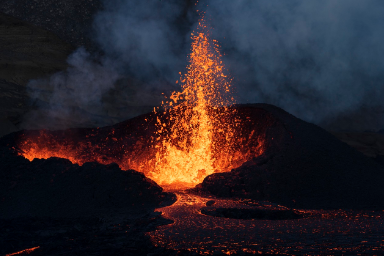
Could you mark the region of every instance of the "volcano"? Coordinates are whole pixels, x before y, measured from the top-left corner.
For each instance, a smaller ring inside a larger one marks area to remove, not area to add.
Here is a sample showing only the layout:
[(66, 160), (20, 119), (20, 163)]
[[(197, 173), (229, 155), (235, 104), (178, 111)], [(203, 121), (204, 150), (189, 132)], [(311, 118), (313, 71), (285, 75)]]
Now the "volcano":
[[(224, 197), (250, 198), (258, 200), (265, 200), (297, 208), (363, 208), (374, 209), (383, 207), (384, 191), (380, 185), (384, 177), (384, 168), (374, 161), (353, 149), (324, 130), (312, 124), (305, 122), (274, 106), (264, 104), (234, 105), (230, 110), (236, 110), (238, 120), (241, 120), (242, 126), (237, 128), (235, 136), (239, 140), (235, 153), (255, 156), (230, 171), (218, 170), (213, 174), (206, 176), (194, 190)], [(166, 118), (168, 113), (149, 113), (112, 126), (95, 129), (71, 129), (60, 131), (37, 130), (17, 132), (4, 137), (0, 141), (1, 147), (15, 157), (3, 159), (1, 171), (8, 173), (18, 173), (6, 166), (13, 159), (15, 165), (20, 162), (26, 171), (37, 164), (48, 160), (32, 159), (37, 158), (59, 157), (68, 159), (77, 166), (90, 162), (105, 164), (117, 163), (120, 167), (113, 167), (119, 169), (135, 169), (135, 165), (145, 175), (150, 177), (151, 173), (148, 163), (156, 154), (153, 138), (156, 131), (157, 120)], [(70, 166), (69, 161), (63, 161), (63, 166)], [(262, 151), (260, 155), (260, 141), (262, 141)], [(26, 161), (22, 156), (33, 161)], [(169, 188), (166, 183), (163, 188)], [(227, 156), (228, 152), (222, 152)]]
[(314, 209), (325, 208), (338, 209), (342, 208), (379, 209), (383, 208), (384, 191), (381, 184), (384, 179), (384, 167), (342, 142), (318, 126), (305, 122), (274, 106), (262, 104), (253, 104), (242, 106), (249, 114), (264, 113), (265, 117), (259, 116), (257, 120), (264, 125), (264, 146), (265, 150), (263, 154), (245, 163), (240, 167), (225, 173), (219, 173), (208, 176), (199, 187), (203, 190), (222, 197), (229, 197), (250, 198), (260, 200), (266, 200), (296, 208), (310, 208)]
[(8, 148), (14, 154), (25, 158), (34, 163), (36, 159), (48, 159), (52, 157), (68, 159), (72, 163), (81, 166), (91, 161), (104, 165), (117, 164), (120, 170), (136, 170), (167, 190), (176, 190), (192, 188), (198, 185), (194, 191), (209, 193), (216, 196), (249, 198), (259, 200), (266, 200), (296, 208), (369, 208), (382, 207), (384, 192), (380, 187), (384, 172), (382, 166), (370, 160), (347, 146), (317, 126), (302, 121), (274, 106), (262, 104), (240, 105), (235, 104), (231, 82), (226, 73), (217, 41), (211, 38), (210, 31), (205, 21), (204, 13), (200, 13), (201, 17), (196, 30), (191, 35), (192, 42), (186, 74), (180, 74), (181, 91), (175, 91), (162, 102), (162, 107), (155, 108), (153, 112), (108, 127), (89, 129), (71, 129), (60, 131), (39, 130), (18, 132), (1, 139), (0, 144)]
[[(173, 92), (164, 99), (161, 106), (148, 113), (111, 126), (94, 128), (75, 128), (63, 130), (26, 130), (13, 133), (0, 139), (0, 224), (8, 240), (0, 243), (1, 252), (14, 255), (26, 252), (47, 254), (68, 253), (129, 255), (176, 255), (258, 253), (274, 253), (296, 254), (311, 250), (320, 254), (353, 252), (358, 251), (372, 253), (382, 248), (382, 234), (383, 218), (380, 210), (384, 209), (384, 167), (353, 149), (319, 127), (301, 120), (275, 106), (264, 104), (235, 104), (231, 82), (226, 74), (217, 42), (211, 38), (203, 16), (197, 29), (191, 36), (193, 40), (186, 73), (180, 76), (181, 91)], [(12, 238), (25, 230), (33, 230), (33, 236), (23, 233), (25, 243), (14, 246)], [(345, 236), (350, 240), (335, 240), (335, 234)]]
[[(288, 242), (296, 237), (302, 242), (302, 226), (309, 228), (319, 222), (318, 228), (331, 238), (332, 234), (325, 223), (331, 221), (354, 239), (369, 230), (376, 232), (374, 227), (381, 227), (380, 210), (377, 214), (366, 211), (383, 209), (384, 193), (381, 185), (384, 172), (383, 167), (315, 125), (305, 122), (274, 106), (264, 104), (232, 105), (243, 125), (238, 128), (236, 136), (242, 143), (238, 145), (237, 152), (257, 155), (228, 172), (218, 171), (205, 177), (200, 184), (184, 192), (165, 185), (161, 187), (142, 173), (132, 170), (122, 171), (120, 167), (128, 158), (134, 159), (139, 167), (141, 159), (148, 159), (156, 155), (156, 151), (150, 145), (156, 130), (157, 119), (164, 118), (163, 113), (149, 113), (112, 126), (95, 129), (71, 129), (60, 131), (22, 131), (10, 134), (0, 139), (0, 171), (1, 179), (0, 198), (1, 218), (28, 217), (48, 217), (113, 216), (135, 212), (143, 212), (178, 201), (169, 208), (160, 208), (175, 224), (167, 225), (155, 232), (150, 233), (150, 242), (144, 236), (142, 240), (150, 244), (137, 243), (134, 250), (145, 247), (151, 252), (168, 246), (177, 251), (189, 248), (206, 248), (197, 251), (212, 251), (215, 243), (222, 252), (247, 250), (251, 253), (262, 252), (300, 252), (300, 248), (286, 247)], [(57, 157), (29, 160), (24, 157), (26, 145), (43, 145), (47, 152), (67, 153), (63, 160)], [(362, 214), (370, 217), (362, 220), (362, 230), (354, 232), (348, 231), (353, 220), (359, 219)], [(308, 249), (325, 253), (330, 244), (322, 243)], [(278, 241), (274, 240), (279, 231), (290, 235)], [(152, 223), (155, 218), (148, 214), (143, 223)], [(217, 233), (218, 226), (211, 227), (211, 221), (226, 228)], [(31, 245), (49, 249), (42, 241)], [(275, 224), (269, 222), (271, 217), (283, 219)], [(250, 232), (249, 243), (244, 242), (242, 237)], [(132, 230), (128, 237), (136, 237), (139, 231)], [(365, 210), (349, 213), (340, 209)], [(163, 192), (164, 188), (177, 193), (177, 200), (173, 193)], [(304, 212), (300, 209), (328, 209)], [(304, 213), (307, 217), (302, 221), (296, 219)], [(232, 240), (237, 242), (232, 246), (224, 243)], [(260, 215), (267, 220), (253, 220)], [(148, 224), (138, 230), (148, 231)], [(263, 245), (256, 245), (253, 241), (263, 241)], [(118, 252), (126, 252), (128, 248), (122, 247)], [(277, 246), (270, 247), (269, 243), (274, 241)], [(315, 234), (309, 229), (308, 237)], [(366, 248), (378, 248), (376, 244)], [(376, 224), (369, 224), (372, 218)], [(333, 246), (339, 246), (340, 241)]]

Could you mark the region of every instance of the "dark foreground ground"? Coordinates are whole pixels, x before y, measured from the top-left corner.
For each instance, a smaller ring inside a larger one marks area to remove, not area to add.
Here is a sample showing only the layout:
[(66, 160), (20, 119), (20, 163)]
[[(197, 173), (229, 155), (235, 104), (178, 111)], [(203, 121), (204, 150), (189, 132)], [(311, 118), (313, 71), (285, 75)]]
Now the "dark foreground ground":
[[(142, 174), (134, 171), (121, 171), (117, 164), (102, 165), (96, 163), (72, 164), (67, 160), (58, 158), (27, 160), (15, 153), (19, 136), (24, 136), (22, 132), (14, 133), (0, 139), (0, 205), (3, 209), (0, 224), (3, 231), (0, 235), (2, 254), (8, 254), (30, 248), (37, 248), (30, 255), (241, 255), (264, 254), (284, 255), (301, 254), (313, 255), (330, 254), (380, 254), (384, 245), (383, 189), (381, 185), (383, 166), (346, 145), (319, 127), (306, 123), (271, 105), (257, 104), (238, 106), (238, 113), (244, 113), (253, 120), (266, 120), (257, 124), (265, 134), (266, 151), (263, 155), (230, 172), (209, 175), (200, 186), (189, 191), (175, 191), (176, 195), (163, 192), (161, 188)], [(118, 141), (128, 135), (128, 146), (152, 130), (138, 125), (140, 119), (149, 119), (147, 114), (111, 127), (103, 127), (93, 138), (95, 146), (114, 130)], [(61, 131), (59, 137), (70, 138), (74, 130)], [(81, 142), (81, 135), (92, 134), (78, 132), (75, 141)], [(144, 133), (139, 136), (133, 132), (139, 128)], [(268, 118), (257, 118), (261, 115)], [(223, 175), (229, 178), (220, 179)]]
[(1, 233), (0, 238), (1, 255), (5, 255), (21, 251), (29, 248), (40, 247), (28, 255), (146, 255), (151, 252), (161, 252), (164, 250), (155, 248), (144, 233), (152, 230), (158, 225), (170, 222), (149, 211), (138, 214), (125, 214), (124, 217), (115, 217), (110, 219), (96, 218), (54, 219), (56, 218), (30, 218), (7, 220), (0, 220)]
[[(379, 255), (383, 253), (384, 239), (384, 219), (382, 211), (344, 211), (340, 210), (326, 211), (295, 211), (300, 218), (286, 218), (278, 219), (268, 218), (269, 210), (282, 208), (280, 206), (266, 202), (259, 202), (239, 200), (216, 199), (212, 197), (203, 197), (179, 191), (176, 204), (157, 210), (163, 213), (150, 211), (106, 218), (79, 218), (73, 219), (37, 218), (1, 220), (0, 251), (2, 255), (20, 251), (29, 248), (40, 247), (28, 255), (201, 255), (251, 255), (255, 254), (276, 255), (295, 255), (299, 254), (314, 255), (357, 255)], [(262, 219), (243, 219), (245, 215), (240, 214), (234, 218), (218, 217), (201, 214), (201, 209), (229, 209), (243, 209), (256, 208), (266, 211)]]

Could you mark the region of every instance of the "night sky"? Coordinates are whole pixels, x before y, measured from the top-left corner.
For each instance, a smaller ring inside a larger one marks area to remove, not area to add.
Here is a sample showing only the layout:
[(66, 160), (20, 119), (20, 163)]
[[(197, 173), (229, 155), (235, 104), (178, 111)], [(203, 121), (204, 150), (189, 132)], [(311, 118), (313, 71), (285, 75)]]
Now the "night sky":
[[(199, 17), (198, 12), (205, 12), (208, 23), (211, 27), (212, 38), (217, 39), (225, 56), (223, 60), (237, 90), (237, 103), (269, 103), (278, 106), (302, 119), (319, 125), (328, 130), (339, 131), (377, 131), (384, 128), (383, 73), (384, 59), (384, 2), (379, 0), (314, 0), (268, 1), (250, 0), (228, 1), (195, 1), (157, 0), (135, 1), (111, 0), (102, 2), (99, 7), (87, 4), (92, 11), (89, 28), (80, 39), (81, 43), (75, 43), (76, 49), (67, 61), (70, 66), (67, 71), (55, 74), (49, 78), (31, 81), (28, 86), (35, 88), (47, 83), (54, 91), (50, 103), (54, 109), (51, 113), (52, 117), (68, 114), (67, 104), (86, 110), (91, 109), (97, 114), (104, 102), (103, 95), (116, 88), (116, 84), (123, 79), (135, 79), (142, 82), (133, 95), (125, 89), (125, 101), (148, 106), (158, 106), (161, 101), (161, 92), (168, 93), (181, 88), (174, 82), (179, 78), (179, 72), (185, 72), (191, 43), (190, 34), (196, 27)], [(80, 30), (74, 25), (74, 29), (62, 28), (67, 36), (78, 34)], [(40, 92), (32, 91), (29, 97), (38, 99)], [(79, 8), (75, 16), (80, 16), (84, 10)], [(36, 12), (37, 7), (29, 12)]]
[[(253, 1), (249, 0), (233, 1), (201, 1), (195, 6), (191, 3), (179, 1), (154, 1), (109, 1), (105, 10), (97, 15), (95, 21), (95, 39), (109, 57), (118, 62), (117, 67), (131, 72), (141, 78), (157, 80), (159, 76), (173, 84), (178, 77), (178, 72), (184, 69), (190, 45), (189, 33), (195, 28), (198, 17), (196, 10), (204, 11), (212, 27), (212, 36), (219, 41), (225, 56), (225, 63), (237, 89), (239, 103), (262, 102), (274, 104), (307, 121), (326, 125), (338, 116), (359, 114), (362, 110), (366, 115), (384, 107), (383, 99), (384, 39), (384, 3), (378, 0), (352, 1), (335, 0), (317, 1), (296, 0), (288, 1)], [(384, 115), (377, 115), (381, 122), (372, 122), (358, 128), (379, 129), (384, 120)]]

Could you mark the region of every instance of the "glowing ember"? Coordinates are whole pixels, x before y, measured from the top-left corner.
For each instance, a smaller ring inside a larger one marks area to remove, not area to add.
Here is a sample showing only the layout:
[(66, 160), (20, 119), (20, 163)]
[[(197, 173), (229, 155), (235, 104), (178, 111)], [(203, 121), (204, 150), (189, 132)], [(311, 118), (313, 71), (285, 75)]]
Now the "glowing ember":
[[(198, 184), (208, 175), (213, 173), (217, 170), (226, 171), (229, 166), (223, 159), (224, 155), (231, 151), (234, 140), (232, 131), (236, 122), (234, 109), (229, 110), (226, 106), (235, 102), (230, 95), (230, 85), (223, 72), (224, 68), (221, 59), (221, 55), (216, 41), (210, 39), (208, 30), (202, 18), (197, 29), (192, 35), (193, 42), (187, 74), (180, 76), (183, 92), (175, 92), (171, 95), (170, 100), (165, 102), (164, 107), (169, 110), (169, 116), (170, 122), (164, 122), (158, 120), (159, 133), (162, 142), (156, 155), (156, 166), (152, 176), (159, 184), (182, 183)], [(225, 141), (214, 142), (213, 136), (224, 137)], [(213, 111), (219, 107), (224, 107), (225, 111), (220, 114)], [(228, 126), (226, 131), (221, 127), (224, 123)]]
[(24, 249), (24, 250), (13, 253), (7, 254), (5, 255), (8, 256), (18, 255), (25, 254), (29, 254), (36, 250), (40, 248), (40, 246), (36, 246), (38, 247), (28, 248), (30, 249)]
[[(383, 212), (379, 211), (333, 210), (300, 210), (288, 209), (303, 216), (303, 219), (272, 220), (274, 221), (256, 219), (225, 217), (212, 217), (201, 213), (205, 210), (222, 208), (242, 210), (247, 209), (258, 209), (266, 212), (280, 210), (285, 211), (289, 208), (265, 201), (261, 202), (248, 199), (236, 200), (200, 196), (183, 192), (177, 192), (177, 202), (171, 205), (156, 210), (161, 211), (164, 218), (174, 221), (172, 224), (160, 226), (155, 230), (147, 233), (154, 245), (158, 247), (165, 247), (169, 249), (188, 251), (200, 255), (286, 255), (355, 255), (359, 253), (363, 255), (379, 255), (383, 250), (384, 242), (383, 229), (384, 221)], [(214, 205), (207, 206), (207, 202), (214, 200)]]
[(31, 161), (36, 158), (60, 157), (68, 159), (73, 163), (82, 164), (86, 162), (96, 161), (103, 164), (116, 163), (124, 170), (133, 169), (143, 173), (160, 185), (171, 189), (191, 187), (203, 181), (205, 177), (215, 172), (225, 172), (237, 167), (262, 153), (265, 130), (254, 130), (258, 120), (250, 117), (246, 109), (240, 111), (235, 107), (230, 105), (235, 104), (231, 92), (231, 86), (225, 74), (217, 42), (211, 38), (203, 17), (197, 29), (192, 35), (192, 47), (186, 74), (181, 76), (182, 91), (173, 93), (163, 104), (164, 111), (156, 111), (143, 117), (129, 120), (123, 124), (116, 125), (117, 129), (108, 127), (89, 130), (72, 130), (51, 132), (47, 131), (31, 132), (22, 136), (18, 146), (20, 154)]

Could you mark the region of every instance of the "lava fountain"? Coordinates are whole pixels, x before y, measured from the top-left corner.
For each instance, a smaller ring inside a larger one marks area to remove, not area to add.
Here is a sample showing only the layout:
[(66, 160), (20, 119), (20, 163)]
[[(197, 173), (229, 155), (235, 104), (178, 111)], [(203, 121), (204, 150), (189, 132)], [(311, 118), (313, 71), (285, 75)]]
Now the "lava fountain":
[(16, 152), (28, 159), (57, 157), (69, 159), (72, 163), (81, 164), (94, 161), (104, 164), (117, 163), (122, 170), (134, 169), (143, 173), (161, 186), (174, 189), (192, 187), (201, 182), (207, 176), (216, 172), (226, 172), (261, 154), (263, 150), (264, 132), (257, 128), (257, 122), (236, 108), (229, 79), (225, 74), (225, 70), (217, 41), (212, 39), (203, 15), (196, 30), (191, 35), (192, 43), (187, 72), (180, 77), (181, 91), (173, 92), (162, 104), (162, 108), (155, 108), (153, 113), (137, 117), (114, 126), (94, 129), (71, 129), (64, 131), (25, 131), (20, 137)]
[[(181, 76), (179, 81), (182, 85), (182, 92), (173, 92), (169, 100), (163, 103), (163, 107), (169, 111), (170, 122), (164, 122), (158, 121), (158, 135), (162, 142), (156, 155), (156, 166), (152, 176), (161, 184), (178, 182), (183, 183), (198, 184), (208, 175), (213, 173), (217, 170), (227, 169), (226, 163), (222, 161), (217, 155), (231, 150), (233, 142), (233, 129), (236, 122), (236, 110), (227, 107), (235, 102), (230, 92), (231, 86), (225, 74), (220, 52), (216, 41), (210, 39), (210, 35), (203, 18), (199, 22), (197, 30), (192, 33), (192, 44), (187, 73)], [(214, 143), (214, 129), (220, 137), (226, 137), (224, 141)], [(215, 110), (221, 107), (225, 108), (220, 114)], [(224, 123), (228, 126), (225, 130), (221, 127)], [(171, 131), (167, 134), (165, 130)]]

